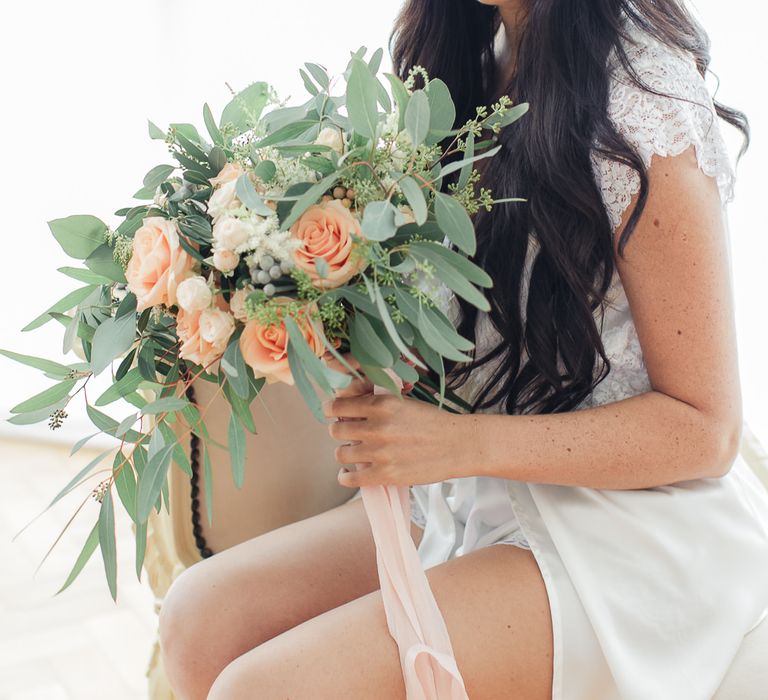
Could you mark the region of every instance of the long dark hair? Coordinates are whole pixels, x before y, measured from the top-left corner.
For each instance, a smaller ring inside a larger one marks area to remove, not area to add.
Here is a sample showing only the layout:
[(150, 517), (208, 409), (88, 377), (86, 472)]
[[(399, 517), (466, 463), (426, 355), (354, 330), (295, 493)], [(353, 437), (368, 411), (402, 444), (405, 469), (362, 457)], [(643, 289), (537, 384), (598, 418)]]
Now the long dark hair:
[[(448, 363), (449, 387), (459, 388), (474, 369), (495, 361), (492, 376), (473, 400), (474, 411), (502, 402), (506, 413), (558, 413), (576, 408), (611, 370), (594, 312), (603, 305), (614, 274), (613, 231), (592, 169), (591, 154), (598, 143), (603, 154), (637, 170), (641, 184), (638, 201), (618, 242), (621, 256), (647, 201), (648, 180), (643, 160), (608, 119), (609, 61), (612, 50), (636, 82), (623, 45), (627, 20), (669, 46), (690, 51), (702, 76), (709, 66), (709, 39), (679, 0), (529, 0), (525, 21), (516, 50), (516, 73), (505, 92), (516, 102), (530, 102), (530, 112), (499, 134), (504, 147), (490, 162), (481, 181), (492, 189), (495, 198), (526, 197), (527, 204), (500, 205), (474, 216), (479, 248), (474, 258), (492, 277), (489, 318), (503, 340), (496, 346), (467, 364)], [(403, 79), (414, 64), (447, 82), (457, 104), (457, 126), (474, 116), (476, 106), (490, 103), (498, 72), (493, 45), (501, 20), (497, 8), (471, 0), (408, 0), (400, 11), (389, 41), (395, 71)], [(531, 272), (524, 325), (519, 304), (524, 264), (531, 234), (540, 245)], [(717, 114), (744, 133), (743, 153), (750, 139), (745, 115), (715, 102)], [(460, 298), (460, 333), (474, 341), (477, 309)], [(595, 376), (596, 356), (601, 358), (601, 371)], [(529, 356), (523, 367), (523, 349)]]

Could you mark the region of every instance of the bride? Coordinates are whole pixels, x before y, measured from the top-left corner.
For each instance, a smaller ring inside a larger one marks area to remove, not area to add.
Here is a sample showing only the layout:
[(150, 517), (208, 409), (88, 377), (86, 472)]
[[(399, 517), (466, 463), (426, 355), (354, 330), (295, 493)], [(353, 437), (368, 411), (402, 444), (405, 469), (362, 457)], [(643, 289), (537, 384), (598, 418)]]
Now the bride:
[[(330, 435), (338, 440), (339, 482), (351, 488), (389, 483), (412, 486), (412, 538), (446, 623), (469, 698), (707, 700), (716, 692), (746, 633), (764, 618), (768, 604), (768, 496), (738, 453), (742, 421), (725, 206), (732, 194), (733, 174), (720, 132), (719, 118), (749, 134), (743, 114), (714, 102), (703, 79), (708, 64), (707, 37), (678, 0), (407, 0), (391, 35), (395, 70), (403, 77), (415, 63), (449, 83), (463, 124), (476, 104), (489, 104), (502, 93), (531, 104), (531, 112), (499, 135), (505, 147), (480, 175), (495, 197), (522, 196), (528, 201), (477, 212), (478, 261), (493, 278), (488, 315), (445, 292), (442, 301), (464, 335), (476, 341), (474, 362), (450, 367), (451, 386), (475, 407), (475, 412), (456, 416), (414, 399), (374, 394), (357, 379), (326, 406)], [(397, 646), (388, 631), (377, 576), (375, 548), (359, 491), (344, 505), (254, 538), (194, 565), (175, 580), (160, 612), (161, 649), (169, 680), (181, 700), (259, 700), (402, 699), (405, 693)]]

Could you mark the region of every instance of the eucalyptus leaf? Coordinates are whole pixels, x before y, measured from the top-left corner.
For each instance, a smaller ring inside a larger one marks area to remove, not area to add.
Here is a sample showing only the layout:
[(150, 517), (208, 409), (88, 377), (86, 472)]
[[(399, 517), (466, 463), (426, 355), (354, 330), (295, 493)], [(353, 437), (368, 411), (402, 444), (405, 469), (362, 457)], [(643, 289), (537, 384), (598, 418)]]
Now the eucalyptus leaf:
[(98, 326), (93, 337), (93, 349), (91, 359), (91, 368), (95, 376), (99, 375), (106, 368), (111, 365), (112, 361), (129, 350), (136, 337), (136, 315), (128, 314), (120, 318), (109, 318)]
[(262, 216), (270, 216), (275, 212), (267, 206), (262, 198), (256, 191), (247, 174), (241, 174), (236, 182), (236, 195), (243, 205)]
[(154, 190), (162, 183), (166, 181), (176, 168), (176, 166), (170, 165), (162, 164), (154, 167), (144, 176), (143, 183), (143, 187)]
[(114, 259), (113, 249), (105, 243), (94, 250), (85, 260), (85, 264), (91, 271), (117, 282), (126, 283), (125, 273), (122, 268)]
[(137, 515), (139, 522), (146, 522), (154, 506), (166, 477), (174, 444), (165, 444), (150, 457), (143, 472), (139, 477), (137, 491)]
[(529, 111), (529, 103), (520, 103), (508, 109), (503, 116), (495, 115), (491, 115), (485, 122), (486, 126), (490, 127), (498, 123), (502, 128), (516, 121)]
[(330, 86), (330, 79), (326, 70), (317, 64), (311, 63), (305, 63), (304, 66), (323, 90), (327, 91)]
[(422, 90), (415, 90), (411, 95), (409, 99), (405, 114), (405, 127), (409, 134), (414, 145), (415, 146), (421, 145), (425, 140), (429, 130), (431, 116), (428, 95)]
[(375, 201), (367, 204), (364, 209), (361, 230), (364, 237), (369, 240), (382, 241), (389, 239), (397, 233), (396, 216), (398, 212), (397, 208), (388, 201)]
[(56, 270), (76, 280), (89, 284), (104, 285), (111, 285), (113, 281), (109, 278), (87, 269), (68, 267), (61, 267)]
[(476, 251), (476, 239), (473, 224), (466, 211), (459, 201), (452, 196), (438, 191), (435, 196), (435, 213), (438, 224), (447, 237), (469, 256), (474, 255)]
[(371, 382), (388, 390), (393, 395), (401, 396), (400, 389), (390, 375), (382, 369), (374, 365), (368, 365), (361, 363), (361, 369)]
[(114, 511), (111, 490), (107, 488), (102, 499), (98, 523), (99, 544), (101, 549), (105, 573), (112, 598), (116, 601), (116, 585), (117, 567), (116, 544)]
[(287, 353), (290, 370), (296, 386), (298, 388), (311, 411), (317, 420), (321, 422), (325, 422), (325, 418), (320, 400), (308, 377), (299, 357), (298, 358), (297, 344), (289, 342), (287, 348)]
[(350, 348), (353, 356), (362, 364), (382, 367), (392, 367), (395, 359), (386, 346), (381, 340), (368, 319), (361, 313), (355, 313), (349, 320)]
[(135, 569), (138, 580), (141, 581), (141, 573), (146, 553), (147, 535), (147, 523), (135, 523)]
[(300, 330), (295, 320), (289, 316), (285, 316), (284, 322), (289, 338), (288, 347), (293, 346), (297, 356), (302, 366), (316, 381), (319, 386), (326, 394), (331, 395), (335, 389), (347, 386), (351, 380), (350, 376), (327, 367), (310, 348), (304, 335)]
[(251, 148), (257, 150), (292, 140), (302, 136), (310, 130), (316, 128), (318, 124), (315, 120), (301, 120), (291, 122), (281, 127), (256, 143), (252, 144)]
[(222, 129), (227, 124), (231, 124), (241, 133), (251, 126), (255, 125), (268, 101), (269, 87), (265, 82), (256, 82), (236, 94), (223, 110), (219, 124)]
[(351, 69), (347, 85), (346, 96), (346, 106), (350, 121), (355, 132), (372, 140), (376, 135), (379, 118), (377, 81), (366, 63), (356, 56), (351, 62)]
[(310, 94), (319, 96), (320, 92), (317, 86), (313, 83), (311, 78), (307, 72), (300, 68), (299, 72), (305, 87)]
[(398, 132), (405, 130), (405, 115), (410, 95), (403, 82), (399, 77), (389, 73), (384, 74), (390, 83), (393, 95), (396, 101), (398, 109)]
[(64, 583), (54, 595), (57, 595), (67, 588), (72, 584), (92, 555), (99, 543), (99, 521), (97, 521), (92, 528), (74, 565)]
[(229, 420), (228, 435), (228, 442), (232, 472), (234, 483), (237, 488), (241, 488), (244, 481), (245, 471), (246, 446), (244, 429), (238, 418), (232, 413)]
[(458, 192), (462, 190), (467, 186), (472, 170), (472, 161), (466, 159), (471, 159), (475, 153), (475, 134), (471, 130), (467, 135), (465, 141), (464, 158), (460, 174), (457, 183)]
[(142, 380), (142, 376), (137, 368), (132, 368), (118, 381), (111, 384), (98, 398), (94, 403), (97, 406), (103, 406), (125, 397), (137, 389)]
[(392, 320), (385, 301), (378, 286), (373, 286), (373, 290), (377, 306), (379, 310), (382, 321), (393, 342), (400, 352), (417, 365), (426, 369), (426, 365), (415, 355), (411, 351), (405, 344), (401, 338)]
[(274, 162), (267, 160), (260, 160), (254, 168), (254, 174), (265, 183), (268, 183), (273, 180), (276, 174), (276, 166)]
[(443, 139), (442, 133), (452, 130), (456, 119), (456, 110), (448, 87), (445, 82), (436, 78), (432, 78), (425, 88), (430, 108), (430, 118), (428, 142), (435, 143)]
[(441, 169), (441, 176), (445, 176), (463, 168), (474, 162), (496, 155), (503, 146), (500, 144), (489, 150), (479, 154), (464, 158), (463, 160), (453, 162)]
[(320, 198), (339, 178), (340, 173), (336, 172), (324, 178), (317, 183), (311, 186), (302, 194), (298, 198), (292, 207), (288, 216), (282, 221), (280, 229), (283, 230), (290, 228), (309, 207), (317, 202)]
[(59, 243), (66, 254), (80, 260), (87, 258), (92, 252), (104, 242), (104, 237), (107, 230), (106, 224), (96, 217), (88, 215), (73, 215), (68, 217), (49, 221), (48, 225), (53, 235)]
[(166, 413), (174, 412), (183, 410), (189, 403), (187, 399), (173, 396), (167, 396), (148, 403), (141, 411), (142, 415)]
[(220, 365), (233, 389), (238, 396), (243, 399), (248, 399), (250, 395), (250, 384), (245, 361), (240, 346), (240, 336), (243, 329), (239, 329), (231, 338), (220, 361)]
[(70, 368), (62, 364), (46, 359), (14, 352), (8, 350), (0, 349), (1, 354), (15, 361), (43, 371), (49, 374), (55, 375), (62, 378), (67, 376), (71, 370)]
[(67, 396), (70, 390), (75, 386), (77, 379), (66, 379), (51, 386), (43, 391), (20, 403), (10, 409), (12, 413), (24, 413), (39, 410), (45, 408)]
[(96, 288), (93, 284), (77, 289), (71, 292), (51, 306), (43, 313), (24, 327), (21, 331), (27, 331), (35, 329), (43, 325), (52, 319), (51, 312), (64, 312), (70, 310), (93, 293)]
[(418, 241), (410, 245), (409, 252), (417, 257), (426, 259), (441, 270), (447, 265), (453, 268), (467, 280), (483, 287), (492, 287), (492, 278), (484, 270), (464, 256), (440, 244), (434, 242)]
[(165, 132), (152, 122), (153, 121), (148, 120), (148, 132), (151, 139), (156, 140), (165, 140), (166, 136), (166, 132)]
[(414, 178), (407, 176), (399, 180), (400, 187), (408, 202), (413, 212), (417, 224), (421, 225), (425, 224), (428, 216), (428, 209), (427, 204), (423, 190)]
[(419, 309), (419, 319), (418, 328), (420, 333), (429, 346), (431, 347), (443, 357), (460, 362), (471, 361), (472, 358), (456, 349), (444, 336), (438, 327), (434, 325), (425, 312), (423, 307)]
[(216, 123), (208, 104), (206, 103), (203, 108), (203, 115), (206, 128), (214, 143), (220, 146), (224, 144), (224, 140), (220, 130)]
[(121, 450), (117, 451), (113, 465), (114, 482), (120, 499), (127, 512), (133, 521), (136, 522), (136, 481), (133, 467), (129, 459)]

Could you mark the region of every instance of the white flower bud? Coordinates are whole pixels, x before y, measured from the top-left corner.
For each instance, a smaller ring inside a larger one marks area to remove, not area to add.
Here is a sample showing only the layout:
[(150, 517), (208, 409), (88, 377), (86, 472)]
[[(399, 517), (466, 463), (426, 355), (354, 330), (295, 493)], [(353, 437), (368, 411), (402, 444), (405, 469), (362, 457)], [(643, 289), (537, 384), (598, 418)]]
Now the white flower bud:
[(212, 301), (212, 293), (205, 279), (201, 276), (193, 276), (182, 281), (178, 286), (176, 290), (178, 305), (187, 312), (201, 311), (209, 307)]

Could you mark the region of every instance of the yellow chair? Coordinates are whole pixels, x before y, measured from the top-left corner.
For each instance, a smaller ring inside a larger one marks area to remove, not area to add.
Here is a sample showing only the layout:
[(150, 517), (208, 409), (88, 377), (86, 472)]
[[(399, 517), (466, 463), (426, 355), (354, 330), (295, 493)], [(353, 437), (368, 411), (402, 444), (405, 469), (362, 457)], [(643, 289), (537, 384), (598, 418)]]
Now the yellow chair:
[[(197, 523), (193, 525), (192, 488), (190, 477), (173, 463), (169, 472), (169, 495), (170, 513), (153, 511), (148, 521), (147, 546), (144, 568), (155, 597), (155, 612), (159, 613), (162, 601), (171, 583), (185, 568), (202, 559), (204, 547), (215, 553), (263, 533), (330, 509), (351, 498), (355, 492), (338, 484), (336, 476), (339, 467), (334, 456), (335, 441), (328, 435), (327, 428), (312, 415), (297, 389), (281, 383), (266, 385), (251, 407), (258, 434), (246, 433), (246, 469), (244, 482), (240, 490), (234, 486), (228, 452), (211, 446), (213, 497), (213, 523), (209, 526), (205, 504), (202, 453), (199, 458)], [(227, 444), (229, 405), (213, 384), (198, 380), (194, 384), (195, 400), (205, 412), (204, 420), (212, 438), (223, 445)], [(147, 671), (150, 700), (174, 700), (162, 667), (159, 644), (156, 638)], [(185, 435), (182, 440), (189, 456), (191, 441)]]

